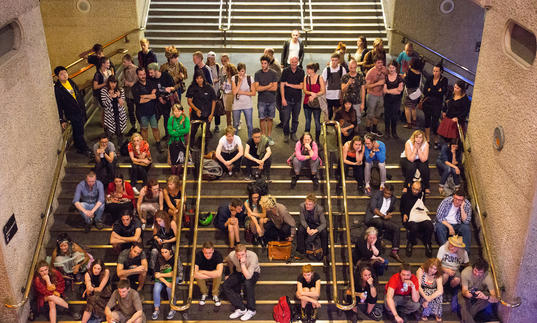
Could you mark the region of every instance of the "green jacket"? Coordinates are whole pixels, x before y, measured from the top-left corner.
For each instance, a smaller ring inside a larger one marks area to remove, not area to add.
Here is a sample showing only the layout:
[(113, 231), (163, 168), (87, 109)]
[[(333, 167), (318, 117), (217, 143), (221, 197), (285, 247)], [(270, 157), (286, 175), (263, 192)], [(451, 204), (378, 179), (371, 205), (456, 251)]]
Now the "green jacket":
[(172, 114), (168, 120), (167, 127), (169, 135), (169, 140), (168, 144), (172, 144), (174, 142), (180, 141), (186, 144), (184, 138), (189, 133), (190, 129), (190, 122), (189, 117), (182, 113), (181, 117), (177, 118), (174, 116)]

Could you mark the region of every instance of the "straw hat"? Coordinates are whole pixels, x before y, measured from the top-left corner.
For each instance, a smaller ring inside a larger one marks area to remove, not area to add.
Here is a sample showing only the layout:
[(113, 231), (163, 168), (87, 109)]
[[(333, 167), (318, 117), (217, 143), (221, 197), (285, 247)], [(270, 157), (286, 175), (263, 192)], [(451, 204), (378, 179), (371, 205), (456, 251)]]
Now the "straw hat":
[(465, 248), (466, 246), (464, 242), (462, 237), (457, 235), (455, 235), (448, 238), (449, 243), (454, 246), (460, 248)]

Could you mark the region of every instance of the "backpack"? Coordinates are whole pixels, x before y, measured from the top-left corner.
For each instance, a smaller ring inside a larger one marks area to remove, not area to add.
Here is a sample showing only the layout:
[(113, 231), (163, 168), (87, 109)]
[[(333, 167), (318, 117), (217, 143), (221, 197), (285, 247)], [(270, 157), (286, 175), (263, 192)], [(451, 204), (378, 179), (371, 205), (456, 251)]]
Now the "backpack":
[[(251, 76), (249, 75), (247, 75), (247, 80), (249, 88), (251, 88)], [(239, 82), (238, 74), (234, 76), (234, 81), (236, 86), (238, 86), (238, 80)]]
[(203, 163), (202, 178), (204, 180), (215, 180), (219, 178), (223, 175), (223, 170), (221, 166), (215, 161), (211, 159), (204, 159)]
[(261, 196), (267, 195), (269, 192), (269, 188), (268, 184), (264, 178), (260, 177), (258, 178), (257, 178), (255, 182), (249, 183), (247, 188), (249, 192), (257, 192)]
[(305, 243), (306, 251), (307, 258), (313, 261), (321, 261), (323, 257), (323, 251), (319, 234), (317, 233), (316, 235), (310, 236), (307, 237)]
[(343, 68), (340, 64), (339, 66), (339, 70), (337, 72), (333, 73), (331, 72), (331, 68), (329, 65), (327, 68), (327, 78), (326, 83), (328, 83), (328, 81), (330, 78), (331, 74), (339, 73), (338, 74), (340, 79), (341, 79), (343, 72)]
[(281, 297), (280, 297), (278, 302), (273, 308), (273, 317), (276, 322), (281, 323), (288, 323), (292, 322), (292, 316), (291, 307), (292, 309), (288, 296), (283, 296)]

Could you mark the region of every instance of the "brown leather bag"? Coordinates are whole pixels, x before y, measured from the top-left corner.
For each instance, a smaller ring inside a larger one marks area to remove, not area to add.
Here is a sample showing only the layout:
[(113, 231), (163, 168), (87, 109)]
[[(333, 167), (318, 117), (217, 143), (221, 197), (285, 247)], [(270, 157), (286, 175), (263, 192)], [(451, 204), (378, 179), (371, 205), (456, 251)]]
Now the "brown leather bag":
[(291, 254), (292, 246), (292, 242), (288, 241), (281, 241), (283, 242), (275, 241), (270, 241), (268, 244), (268, 257), (270, 261), (275, 260), (286, 260), (290, 258)]

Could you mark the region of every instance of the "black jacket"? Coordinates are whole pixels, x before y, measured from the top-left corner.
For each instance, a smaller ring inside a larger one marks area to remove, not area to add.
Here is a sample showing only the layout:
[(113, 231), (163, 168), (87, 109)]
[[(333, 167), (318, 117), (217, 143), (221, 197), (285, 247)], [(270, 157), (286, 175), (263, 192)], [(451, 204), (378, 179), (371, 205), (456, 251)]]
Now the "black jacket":
[[(370, 202), (366, 211), (365, 223), (368, 224), (373, 218), (375, 214), (374, 211), (376, 209), (381, 209), (383, 202), (383, 198), (384, 196), (382, 191), (378, 191), (371, 197)], [(390, 204), (389, 208), (387, 212), (393, 212), (395, 208), (396, 201), (396, 197), (392, 195), (390, 198)]]
[(86, 116), (86, 109), (83, 95), (74, 81), (68, 78), (68, 81), (75, 92), (76, 100), (67, 90), (61, 83), (58, 79), (54, 86), (54, 89), (58, 110), (60, 122), (65, 122), (68, 120), (72, 121), (76, 121), (85, 120)]
[[(285, 41), (283, 45), (283, 48), (281, 56), (281, 60), (280, 62), (286, 67), (290, 65), (287, 63), (288, 59), (290, 42), (292, 40), (288, 39), (290, 40)], [(299, 38), (299, 66), (302, 67), (304, 56), (304, 45), (303, 41)]]

